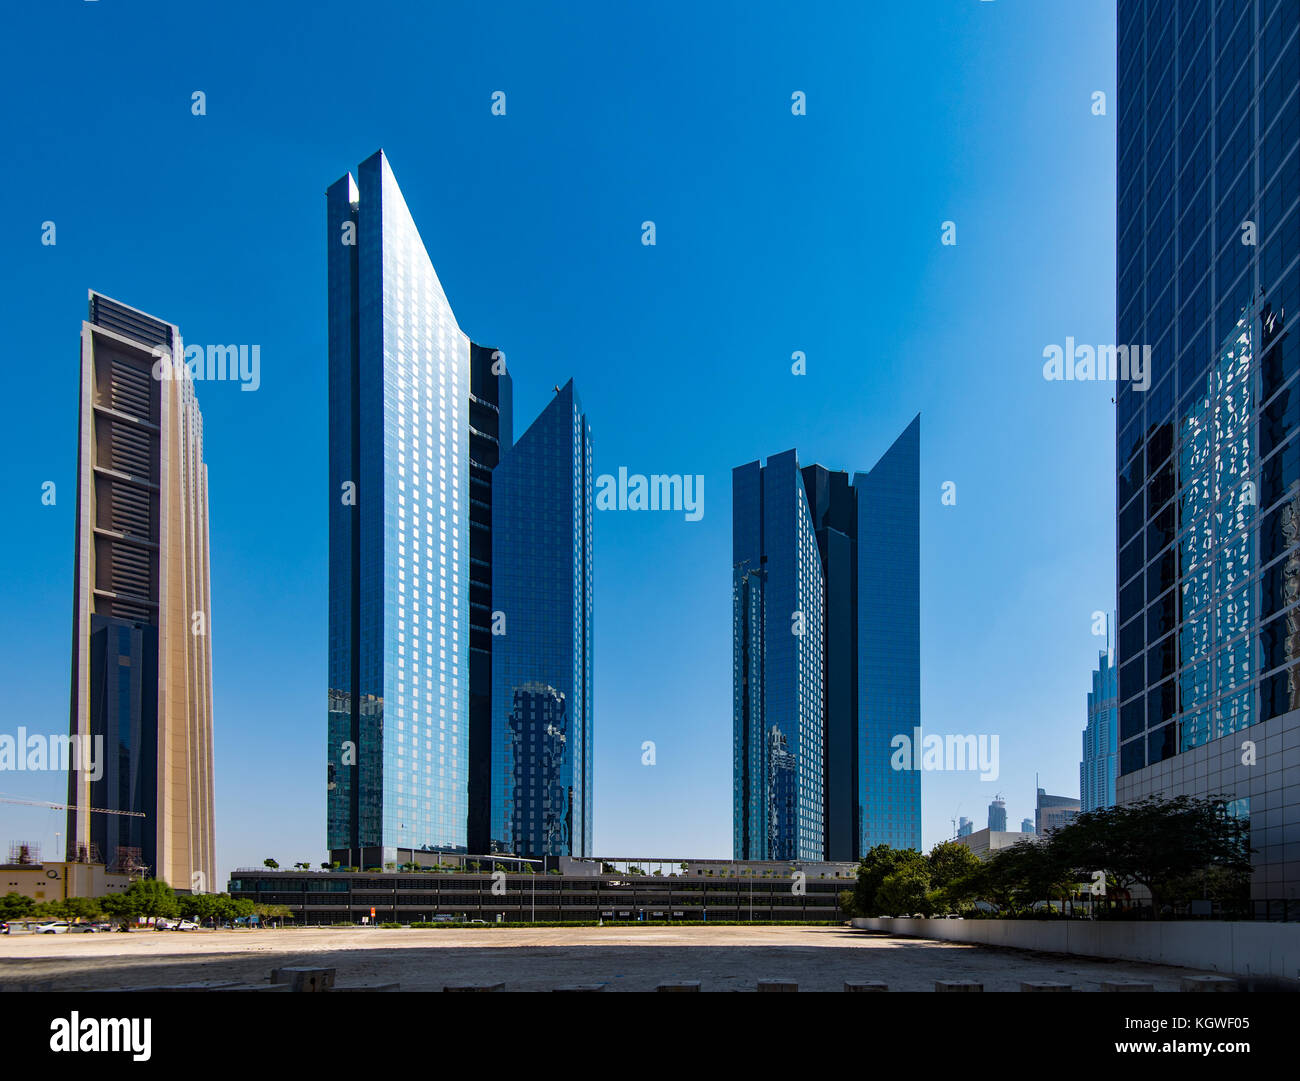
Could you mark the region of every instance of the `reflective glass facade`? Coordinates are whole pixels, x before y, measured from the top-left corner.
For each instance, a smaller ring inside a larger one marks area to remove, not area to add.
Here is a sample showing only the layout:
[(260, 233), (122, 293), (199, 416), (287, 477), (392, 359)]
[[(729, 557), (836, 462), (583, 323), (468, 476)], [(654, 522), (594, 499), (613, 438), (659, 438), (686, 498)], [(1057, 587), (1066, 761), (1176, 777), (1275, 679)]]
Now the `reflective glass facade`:
[(1092, 688), (1087, 697), (1087, 722), (1082, 738), (1083, 749), (1080, 770), (1080, 807), (1084, 812), (1102, 809), (1114, 805), (1116, 798), (1116, 780), (1118, 771), (1117, 672), (1109, 652), (1099, 654), (1098, 665), (1092, 675)]
[(333, 852), (382, 848), (386, 857), (400, 848), (466, 847), (468, 751), (470, 341), (460, 329), (383, 153), (378, 152), (328, 190), (330, 443), (329, 747), (328, 844)]
[(765, 467), (756, 462), (733, 469), (733, 761), (734, 843), (736, 859), (820, 859), (824, 849), (823, 572), (797, 454), (793, 450), (770, 457)]
[(1290, 0), (1121, 0), (1119, 7), (1119, 159), (1117, 341), (1152, 345), (1151, 387), (1145, 393), (1124, 382), (1117, 386), (1117, 467), (1119, 774), (1131, 775), (1300, 706), (1300, 640), (1294, 603), (1300, 596), (1300, 560), (1296, 549), (1300, 488), (1300, 403), (1295, 346), (1284, 323), (1300, 302), (1300, 7)]
[(878, 843), (898, 848), (921, 849), (921, 773), (916, 770), (895, 770), (890, 767), (891, 741), (895, 735), (911, 735), (920, 724), (919, 503), (920, 416), (916, 417), (869, 472), (855, 475), (854, 484), (858, 499), (858, 750), (859, 856)]
[(919, 417), (912, 422), (871, 471), (853, 476), (814, 465), (800, 469), (794, 450), (733, 469), (733, 845), (737, 859), (820, 858), (853, 861), (875, 844), (920, 848), (920, 775), (891, 769), (891, 738), (919, 726)]
[(492, 599), (494, 625), (491, 656), (492, 674), (491, 849), (526, 857), (591, 855), (593, 842), (592, 561), (592, 500), (591, 433), (583, 407), (570, 380), (513, 446), (503, 452), (492, 478)]

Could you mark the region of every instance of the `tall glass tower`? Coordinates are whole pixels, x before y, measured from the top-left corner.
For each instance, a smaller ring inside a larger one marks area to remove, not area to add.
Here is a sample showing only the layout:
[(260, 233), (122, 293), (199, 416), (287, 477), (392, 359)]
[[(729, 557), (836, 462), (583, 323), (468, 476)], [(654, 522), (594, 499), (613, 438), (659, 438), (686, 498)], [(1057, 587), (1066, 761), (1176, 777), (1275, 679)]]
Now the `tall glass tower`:
[(492, 664), (491, 850), (536, 858), (561, 855), (590, 856), (593, 842), (592, 561), (592, 500), (591, 433), (585, 412), (570, 379), (515, 444), (504, 452), (493, 474), (492, 581), (493, 627)]
[(1116, 671), (1110, 651), (1099, 654), (1098, 665), (1092, 675), (1092, 688), (1087, 697), (1087, 722), (1082, 738), (1082, 758), (1080, 766), (1080, 809), (1085, 812), (1103, 809), (1114, 805), (1116, 798), (1116, 783), (1118, 771), (1118, 736), (1116, 694)]
[(1117, 386), (1119, 803), (1152, 795), (1215, 796), (1250, 821), (1256, 868), (1252, 888), (1257, 899), (1292, 897), (1300, 887), (1300, 799), (1283, 782), (1300, 717), (1300, 462), (1297, 347), (1285, 327), (1300, 301), (1300, 6), (1292, 0), (1119, 0), (1118, 93), (1117, 342), (1152, 346), (1150, 390)]
[(824, 850), (823, 573), (813, 523), (795, 450), (770, 457), (766, 466), (754, 462), (733, 469), (733, 573), (734, 845), (736, 858), (764, 860), (821, 860)]
[(891, 739), (919, 726), (919, 416), (912, 422), (871, 471), (853, 476), (814, 465), (800, 469), (794, 450), (733, 469), (733, 846), (737, 858), (855, 860), (875, 844), (920, 848), (920, 773), (891, 769)]
[(330, 445), (328, 844), (333, 858), (354, 865), (373, 865), (397, 858), (399, 849), (465, 849), (467, 824), (470, 609), (470, 340), (460, 329), (384, 154), (379, 151), (327, 189)]

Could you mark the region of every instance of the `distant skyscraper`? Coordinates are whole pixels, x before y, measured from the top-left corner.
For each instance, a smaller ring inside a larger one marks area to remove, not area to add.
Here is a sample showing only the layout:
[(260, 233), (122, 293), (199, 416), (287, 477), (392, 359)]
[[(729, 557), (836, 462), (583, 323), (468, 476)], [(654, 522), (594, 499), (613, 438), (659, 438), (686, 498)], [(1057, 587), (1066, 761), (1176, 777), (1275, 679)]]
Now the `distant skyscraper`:
[(1116, 670), (1108, 653), (1101, 653), (1092, 677), (1092, 688), (1087, 697), (1087, 724), (1082, 737), (1083, 755), (1080, 767), (1080, 805), (1084, 812), (1114, 806), (1118, 765), (1118, 739), (1116, 693)]
[(988, 830), (996, 832), (1005, 832), (1007, 828), (1007, 815), (1005, 801), (999, 796), (991, 802), (988, 809)]
[(1021, 832), (1026, 833), (1036, 833), (1034, 821), (1027, 817), (1022, 819), (1021, 826)]
[(957, 837), (966, 837), (971, 835), (974, 830), (973, 821), (966, 817), (960, 817), (957, 833)]
[[(140, 868), (182, 890), (209, 891), (215, 888), (212, 710), (207, 472), (203, 456), (203, 423), (191, 380), (183, 372), (184, 349), (178, 328), (91, 291), (88, 320), (82, 326), (70, 734), (102, 746), (102, 777), (78, 768), (69, 773), (68, 851), (70, 859), (100, 858), (111, 867)], [(144, 817), (96, 813), (91, 808), (143, 812)]]
[(560, 389), (518, 442), (504, 451), (492, 479), (492, 618), (498, 623), (492, 646), (491, 850), (531, 857), (591, 855), (593, 839), (592, 562), (592, 502), (591, 431), (572, 381)]
[(1300, 6), (1290, 0), (1120, 0), (1118, 7), (1117, 342), (1151, 346), (1148, 378), (1120, 381), (1116, 389), (1117, 468), (1119, 803), (1154, 795), (1215, 797), (1251, 823), (1255, 899), (1291, 897), (1300, 886), (1300, 796), (1281, 757), (1243, 763), (1243, 740), (1259, 748), (1294, 746), (1300, 722), (1300, 451), (1295, 348), (1286, 326), (1300, 305), (1296, 161), (1300, 150)]
[(1038, 787), (1034, 831), (1038, 837), (1045, 837), (1049, 833), (1070, 823), (1078, 815), (1080, 808), (1080, 800), (1073, 797), (1046, 794), (1044, 789)]
[(328, 845), (335, 860), (368, 865), (395, 859), (399, 849), (429, 847), (462, 851), (466, 847), (469, 717), (471, 453), (470, 446), (471, 343), (458, 325), (387, 161), (380, 151), (328, 189), (326, 233), (329, 271), (330, 505)]
[(891, 739), (919, 726), (919, 416), (869, 472), (850, 476), (815, 464), (801, 469), (794, 450), (733, 469), (733, 638), (734, 846), (737, 858), (855, 860), (875, 844), (920, 848), (920, 773), (890, 768)]

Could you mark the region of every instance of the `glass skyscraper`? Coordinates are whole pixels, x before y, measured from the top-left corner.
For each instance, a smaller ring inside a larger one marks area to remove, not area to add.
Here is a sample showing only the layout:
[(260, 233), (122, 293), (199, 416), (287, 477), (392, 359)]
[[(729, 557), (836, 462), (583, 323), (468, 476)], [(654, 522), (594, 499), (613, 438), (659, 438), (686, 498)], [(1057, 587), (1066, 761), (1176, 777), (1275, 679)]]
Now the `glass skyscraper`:
[(1082, 758), (1080, 766), (1080, 809), (1085, 812), (1107, 808), (1115, 804), (1118, 767), (1118, 735), (1116, 698), (1117, 674), (1110, 651), (1099, 654), (1098, 666), (1092, 674), (1092, 688), (1087, 696), (1087, 722), (1082, 737)]
[(915, 419), (871, 471), (853, 476), (816, 465), (801, 468), (794, 450), (733, 469), (733, 845), (736, 859), (855, 859), (875, 844), (920, 848), (920, 773), (892, 770), (890, 739), (900, 733), (912, 738), (919, 719), (919, 417)]
[(493, 475), (492, 506), (492, 641), (491, 849), (529, 857), (592, 855), (593, 838), (592, 565), (592, 500), (591, 431), (579, 399), (570, 380), (513, 446), (504, 451)]
[(330, 187), (327, 194), (330, 429), (328, 470), (330, 507), (328, 845), (334, 858), (356, 866), (394, 860), (399, 849), (466, 848), (470, 618), (470, 341), (459, 327), (385, 156), (379, 151)]
[(1118, 95), (1117, 342), (1151, 346), (1150, 390), (1122, 381), (1117, 387), (1119, 803), (1155, 794), (1216, 797), (1250, 820), (1256, 867), (1252, 888), (1257, 899), (1293, 896), (1300, 885), (1300, 797), (1286, 797), (1285, 770), (1294, 775), (1300, 700), (1300, 459), (1297, 354), (1285, 325), (1300, 301), (1300, 6), (1292, 0), (1119, 0)]

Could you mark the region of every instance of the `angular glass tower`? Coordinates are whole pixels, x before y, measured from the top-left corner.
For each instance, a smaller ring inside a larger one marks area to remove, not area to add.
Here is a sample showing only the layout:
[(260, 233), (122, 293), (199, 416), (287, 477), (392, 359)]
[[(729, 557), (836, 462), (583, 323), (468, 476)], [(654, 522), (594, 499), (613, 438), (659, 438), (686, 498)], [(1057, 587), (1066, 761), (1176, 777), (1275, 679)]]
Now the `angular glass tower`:
[(183, 365), (184, 347), (177, 327), (91, 291), (88, 318), (82, 325), (70, 733), (81, 747), (89, 739), (102, 746), (101, 776), (77, 767), (69, 771), (67, 858), (145, 872), (179, 889), (210, 893), (215, 884), (212, 706), (207, 471), (203, 453), (203, 422), (192, 383)]
[(593, 740), (592, 665), (592, 500), (591, 431), (571, 380), (556, 395), (519, 440), (503, 453), (492, 480), (492, 596), (494, 624), (492, 650), (491, 850), (532, 857), (592, 854)]
[(734, 713), (733, 824), (735, 858), (765, 860), (821, 860), (824, 848), (823, 575), (812, 519), (796, 454), (793, 450), (770, 457), (766, 466), (754, 462), (733, 469), (733, 709)]
[(892, 737), (912, 733), (920, 724), (919, 530), (920, 508), (920, 418), (918, 414), (869, 472), (854, 475), (858, 517), (858, 576), (856, 602), (858, 629), (857, 727), (858, 763), (856, 786), (859, 819), (857, 859), (877, 843), (897, 848), (921, 849), (921, 773), (916, 770), (894, 770), (890, 765)]
[(733, 469), (733, 846), (737, 858), (854, 860), (875, 844), (920, 848), (920, 773), (891, 769), (891, 738), (919, 726), (919, 417), (912, 422), (871, 471), (853, 476), (814, 465), (800, 469), (794, 450)]
[[(1251, 886), (1257, 900), (1293, 896), (1300, 887), (1300, 797), (1284, 781), (1288, 751), (1300, 726), (1300, 469), (1297, 348), (1285, 325), (1300, 304), (1300, 7), (1291, 0), (1119, 0), (1118, 91), (1117, 342), (1152, 346), (1149, 391), (1124, 381), (1116, 388), (1117, 468), (1119, 803), (1152, 795), (1215, 796), (1250, 819), (1256, 871)], [(1245, 739), (1262, 751), (1254, 765), (1242, 762)]]
[(1083, 754), (1080, 767), (1080, 809), (1085, 812), (1107, 808), (1115, 804), (1118, 767), (1118, 738), (1116, 692), (1116, 670), (1110, 653), (1100, 653), (1098, 664), (1092, 675), (1092, 688), (1087, 697), (1087, 723), (1082, 738)]
[(329, 295), (329, 647), (328, 844), (333, 858), (357, 866), (394, 860), (399, 849), (465, 850), (467, 836), (469, 749), (471, 394), (471, 342), (460, 329), (385, 156), (379, 151), (327, 190), (327, 227)]

